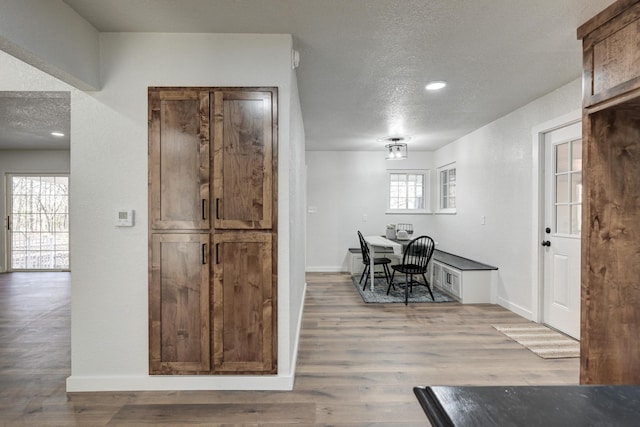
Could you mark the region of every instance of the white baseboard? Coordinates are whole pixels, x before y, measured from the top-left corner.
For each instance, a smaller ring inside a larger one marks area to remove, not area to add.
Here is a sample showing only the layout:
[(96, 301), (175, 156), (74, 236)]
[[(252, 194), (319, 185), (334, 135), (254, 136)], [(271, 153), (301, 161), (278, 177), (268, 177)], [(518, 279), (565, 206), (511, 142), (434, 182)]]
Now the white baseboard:
[(73, 376), (67, 377), (66, 386), (66, 392), (138, 391), (196, 390), (200, 391), (223, 390), (259, 390), (268, 391), (273, 390), (284, 391), (293, 390), (294, 375), (254, 376), (156, 376)]
[(529, 310), (522, 307), (505, 299), (501, 297), (498, 297), (498, 304), (503, 307), (523, 317), (528, 320), (533, 320), (533, 313)]
[(333, 273), (344, 272), (346, 273), (350, 271), (344, 268), (346, 267), (340, 266), (321, 266), (319, 267), (309, 266), (304, 270), (307, 272), (329, 272)]
[(291, 369), (292, 377), (295, 378), (295, 374), (297, 365), (299, 344), (300, 341), (302, 321), (304, 312), (304, 302), (306, 299), (307, 284), (305, 281), (304, 285), (302, 297), (302, 303), (300, 307), (299, 317), (299, 321), (297, 327), (296, 334), (296, 338), (292, 355), (291, 365)]

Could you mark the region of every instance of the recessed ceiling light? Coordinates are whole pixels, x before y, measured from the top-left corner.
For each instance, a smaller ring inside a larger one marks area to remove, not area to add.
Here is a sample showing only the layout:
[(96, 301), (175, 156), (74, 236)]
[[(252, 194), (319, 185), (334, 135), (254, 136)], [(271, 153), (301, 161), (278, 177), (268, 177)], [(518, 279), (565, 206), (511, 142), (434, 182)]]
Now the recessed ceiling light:
[(444, 81), (432, 81), (425, 86), (425, 89), (431, 91), (439, 90), (445, 87), (448, 84)]
[(51, 135), (57, 137), (64, 137), (65, 135), (64, 133), (58, 132), (51, 132)]

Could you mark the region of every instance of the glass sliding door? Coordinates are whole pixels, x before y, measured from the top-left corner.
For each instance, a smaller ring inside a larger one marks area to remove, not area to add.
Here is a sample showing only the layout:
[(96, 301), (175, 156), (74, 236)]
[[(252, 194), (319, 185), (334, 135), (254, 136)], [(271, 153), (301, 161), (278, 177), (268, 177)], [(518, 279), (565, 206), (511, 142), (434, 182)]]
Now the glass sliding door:
[(69, 175), (38, 175), (16, 174), (7, 176), (7, 185), (9, 221), (9, 270), (69, 270)]

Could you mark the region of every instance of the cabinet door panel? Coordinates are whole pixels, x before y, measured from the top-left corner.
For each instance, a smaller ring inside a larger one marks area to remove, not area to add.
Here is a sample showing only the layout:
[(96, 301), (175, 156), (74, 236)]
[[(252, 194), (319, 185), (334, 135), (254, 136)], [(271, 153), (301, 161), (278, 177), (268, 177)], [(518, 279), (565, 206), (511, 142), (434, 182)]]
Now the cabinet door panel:
[(209, 92), (187, 91), (150, 91), (149, 156), (151, 229), (209, 230), (209, 169)]
[(150, 372), (163, 374), (208, 371), (210, 366), (209, 317), (209, 295), (208, 234), (153, 234), (152, 239), (152, 247), (150, 295)]
[(224, 233), (214, 235), (215, 257), (213, 288), (213, 360), (215, 372), (274, 372), (275, 361), (273, 343), (275, 302), (272, 278), (272, 237), (270, 233)]
[(214, 222), (215, 228), (230, 229), (272, 229), (273, 179), (274, 135), (276, 130), (275, 117), (273, 109), (274, 93), (267, 91), (215, 91), (213, 97), (214, 125), (214, 149), (214, 173), (213, 186), (216, 213)]

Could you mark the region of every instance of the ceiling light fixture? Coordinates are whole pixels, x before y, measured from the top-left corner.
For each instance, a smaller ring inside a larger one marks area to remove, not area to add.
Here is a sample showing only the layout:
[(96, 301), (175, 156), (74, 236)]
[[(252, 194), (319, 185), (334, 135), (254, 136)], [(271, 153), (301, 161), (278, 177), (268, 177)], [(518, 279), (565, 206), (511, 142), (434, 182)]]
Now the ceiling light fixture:
[(64, 137), (65, 135), (64, 133), (60, 132), (51, 132), (51, 135), (57, 137)]
[(433, 91), (439, 90), (444, 88), (448, 84), (444, 81), (433, 81), (428, 83), (425, 87), (426, 90)]
[(402, 142), (406, 138), (398, 137), (390, 137), (384, 139), (391, 142), (384, 146), (387, 150), (386, 160), (402, 160), (408, 158), (408, 148), (406, 143)]

